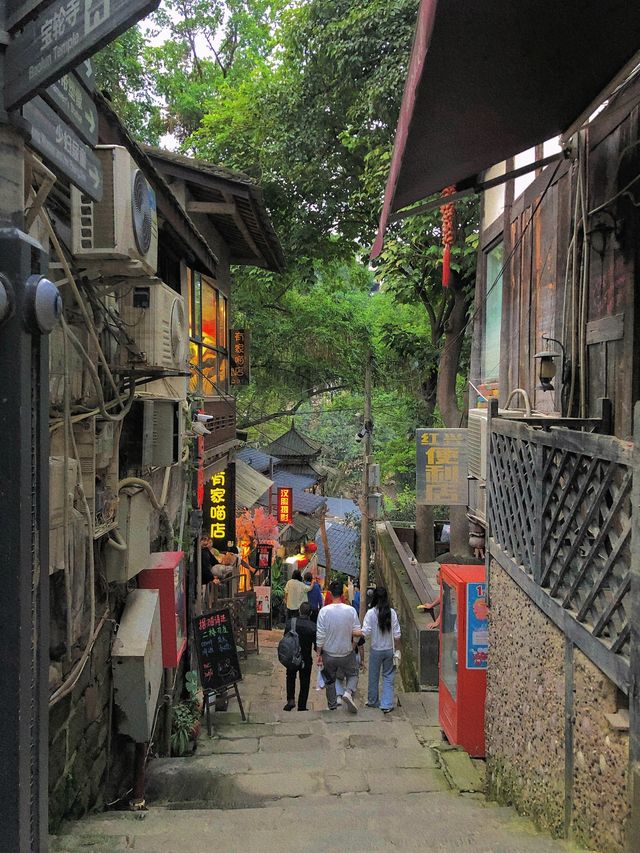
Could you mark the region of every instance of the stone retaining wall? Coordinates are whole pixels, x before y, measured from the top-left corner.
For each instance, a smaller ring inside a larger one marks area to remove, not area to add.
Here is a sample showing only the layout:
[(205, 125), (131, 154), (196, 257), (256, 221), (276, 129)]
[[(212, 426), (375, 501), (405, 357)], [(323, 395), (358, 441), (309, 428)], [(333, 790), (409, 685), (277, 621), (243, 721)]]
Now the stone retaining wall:
[[(604, 715), (617, 711), (618, 690), (578, 649), (573, 650), (573, 671), (566, 672), (564, 636), (511, 579), (496, 562), (492, 560), (490, 578), (489, 665), (487, 675), (486, 726), (487, 748), (487, 773), (490, 796), (500, 802), (511, 804), (557, 838), (567, 835), (602, 853), (622, 853), (624, 846), (624, 827), (630, 810), (627, 786), (628, 762), (628, 735), (613, 730)], [(567, 749), (565, 733), (565, 693), (567, 676), (573, 679), (572, 749)]]

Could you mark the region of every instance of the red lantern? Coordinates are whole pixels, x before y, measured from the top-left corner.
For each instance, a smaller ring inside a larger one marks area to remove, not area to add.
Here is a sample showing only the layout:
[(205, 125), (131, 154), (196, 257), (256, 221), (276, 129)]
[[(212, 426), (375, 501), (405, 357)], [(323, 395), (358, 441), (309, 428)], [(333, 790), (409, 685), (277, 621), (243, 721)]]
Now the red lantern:
[(309, 554), (314, 554), (317, 550), (317, 544), (314, 542), (307, 542), (305, 546), (305, 552)]
[(305, 568), (308, 564), (309, 563), (309, 559), (304, 556), (297, 559), (298, 568), (301, 569)]

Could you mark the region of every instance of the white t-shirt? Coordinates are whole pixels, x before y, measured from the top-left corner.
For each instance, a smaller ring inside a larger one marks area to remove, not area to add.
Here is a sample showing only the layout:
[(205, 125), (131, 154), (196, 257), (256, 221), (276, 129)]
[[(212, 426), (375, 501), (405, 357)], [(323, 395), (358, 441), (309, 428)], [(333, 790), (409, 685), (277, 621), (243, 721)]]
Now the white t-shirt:
[(350, 605), (338, 602), (329, 604), (321, 609), (318, 614), (316, 643), (318, 649), (322, 648), (328, 654), (333, 657), (343, 657), (349, 655), (353, 650), (352, 638), (354, 629), (360, 629), (360, 624), (355, 609)]
[(377, 608), (373, 607), (365, 614), (362, 627), (364, 636), (370, 639), (372, 650), (388, 650), (394, 648), (394, 639), (399, 639), (401, 635), (400, 627), (397, 615), (395, 610), (391, 607), (391, 630), (386, 632), (381, 631), (379, 625)]

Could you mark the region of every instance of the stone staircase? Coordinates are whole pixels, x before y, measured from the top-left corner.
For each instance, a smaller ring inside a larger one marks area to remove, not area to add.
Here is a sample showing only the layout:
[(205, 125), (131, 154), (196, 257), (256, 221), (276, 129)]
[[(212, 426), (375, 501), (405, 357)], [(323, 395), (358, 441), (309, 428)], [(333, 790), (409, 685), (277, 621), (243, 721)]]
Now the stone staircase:
[(264, 637), (259, 657), (250, 658), (243, 666), (242, 697), (249, 711), (246, 723), (235, 710), (214, 714), (214, 736), (208, 739), (205, 726), (193, 757), (156, 759), (148, 765), (146, 794), (149, 810), (143, 813), (113, 812), (91, 816), (67, 827), (51, 841), (51, 851), (135, 851), (187, 853), (210, 851), (333, 851), (408, 850), (541, 851), (568, 850), (569, 846), (536, 834), (532, 827), (509, 810), (485, 803), (479, 769), (466, 755), (443, 744), (437, 722), (435, 694), (400, 694), (401, 707), (388, 716), (375, 709), (361, 708), (356, 716), (342, 707), (332, 712), (324, 709), (324, 694), (312, 690), (309, 712), (283, 712), (283, 672), (275, 660), (274, 643)]

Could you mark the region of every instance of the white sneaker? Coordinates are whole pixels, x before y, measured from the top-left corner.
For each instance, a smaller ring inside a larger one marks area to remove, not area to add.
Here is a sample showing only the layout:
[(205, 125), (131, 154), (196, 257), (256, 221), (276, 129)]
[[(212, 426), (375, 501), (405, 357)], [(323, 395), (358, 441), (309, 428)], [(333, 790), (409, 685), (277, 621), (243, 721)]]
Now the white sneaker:
[(343, 702), (347, 707), (350, 712), (355, 714), (358, 710), (357, 706), (350, 692), (346, 691), (342, 696)]
[(343, 704), (341, 696), (337, 696), (336, 701), (338, 706), (340, 706)]

